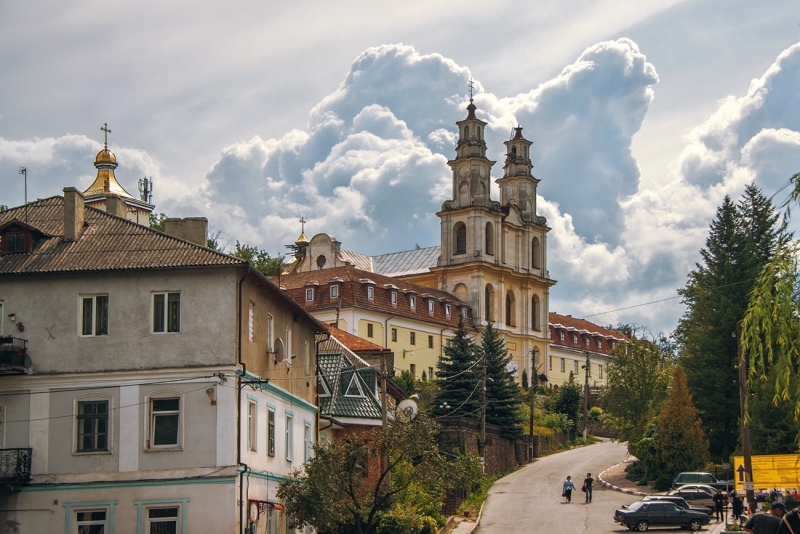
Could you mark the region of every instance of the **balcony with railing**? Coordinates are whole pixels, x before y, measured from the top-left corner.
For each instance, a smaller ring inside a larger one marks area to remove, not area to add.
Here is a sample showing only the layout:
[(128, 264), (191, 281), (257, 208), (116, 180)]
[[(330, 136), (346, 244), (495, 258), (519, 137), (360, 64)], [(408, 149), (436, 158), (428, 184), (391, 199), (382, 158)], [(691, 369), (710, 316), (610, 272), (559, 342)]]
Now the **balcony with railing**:
[(18, 489), (14, 487), (27, 483), (31, 477), (31, 468), (32, 448), (11, 448), (9, 449), (0, 449), (0, 485), (4, 485), (7, 488)]
[(27, 353), (26, 340), (20, 338), (10, 337), (0, 337), (0, 375), (9, 374), (26, 374), (31, 365), (31, 361)]

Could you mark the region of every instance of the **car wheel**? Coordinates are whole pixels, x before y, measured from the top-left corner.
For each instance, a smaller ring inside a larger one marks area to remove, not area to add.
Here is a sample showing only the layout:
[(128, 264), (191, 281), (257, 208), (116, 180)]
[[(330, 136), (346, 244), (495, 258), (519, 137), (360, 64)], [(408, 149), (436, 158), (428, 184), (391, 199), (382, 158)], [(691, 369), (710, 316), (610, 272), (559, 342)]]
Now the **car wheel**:
[(689, 526), (692, 531), (696, 531), (700, 530), (702, 526), (702, 522), (698, 519), (695, 519), (690, 522)]
[(637, 522), (635, 526), (635, 530), (642, 532), (643, 532), (647, 531), (649, 527), (649, 523), (646, 521), (642, 520), (638, 522)]

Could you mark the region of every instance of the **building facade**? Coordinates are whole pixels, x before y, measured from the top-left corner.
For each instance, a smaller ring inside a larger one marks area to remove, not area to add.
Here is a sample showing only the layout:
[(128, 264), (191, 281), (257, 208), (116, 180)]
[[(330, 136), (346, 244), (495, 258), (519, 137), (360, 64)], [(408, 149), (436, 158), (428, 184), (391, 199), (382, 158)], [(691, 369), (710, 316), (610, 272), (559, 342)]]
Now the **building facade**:
[(620, 331), (599, 326), (586, 320), (550, 312), (549, 317), (549, 332), (551, 340), (547, 374), (549, 378), (549, 385), (556, 388), (572, 378), (581, 385), (585, 384), (587, 379), (586, 367), (587, 357), (589, 362), (588, 373), (588, 383), (591, 388), (600, 388), (608, 384), (608, 366), (613, 358), (611, 352), (618, 343), (626, 343), (629, 338)]
[[(290, 531), (275, 492), (279, 483), (310, 456), (319, 428), (316, 394), (316, 341), (328, 334), (323, 326), (258, 272), (239, 259), (205, 248), (205, 231), (198, 232), (196, 244), (132, 222), (127, 216), (87, 206), (81, 192), (68, 187), (63, 197), (51, 197), (0, 213), (0, 318), (0, 521), (9, 532), (119, 534), (209, 532), (243, 532), (255, 524), (261, 532)], [(197, 218), (187, 224), (196, 229)]]

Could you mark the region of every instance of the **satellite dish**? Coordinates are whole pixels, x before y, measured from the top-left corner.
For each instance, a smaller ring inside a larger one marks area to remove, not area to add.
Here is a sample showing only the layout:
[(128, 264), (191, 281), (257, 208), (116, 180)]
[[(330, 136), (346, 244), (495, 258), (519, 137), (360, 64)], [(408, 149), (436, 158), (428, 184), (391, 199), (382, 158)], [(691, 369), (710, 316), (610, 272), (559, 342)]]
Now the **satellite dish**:
[(284, 361), (284, 344), (280, 338), (276, 338), (275, 342), (274, 355), (276, 363)]
[(406, 399), (401, 402), (398, 406), (395, 415), (398, 421), (405, 423), (412, 421), (416, 417), (418, 410), (417, 404), (414, 400), (410, 399)]

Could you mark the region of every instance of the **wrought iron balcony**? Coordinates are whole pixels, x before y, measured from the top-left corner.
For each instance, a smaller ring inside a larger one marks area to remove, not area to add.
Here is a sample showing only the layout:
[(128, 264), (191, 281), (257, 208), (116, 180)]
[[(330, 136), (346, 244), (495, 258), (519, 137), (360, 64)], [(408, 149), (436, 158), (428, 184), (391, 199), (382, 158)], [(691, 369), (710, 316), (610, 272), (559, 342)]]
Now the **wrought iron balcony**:
[(26, 373), (31, 365), (30, 359), (27, 353), (26, 340), (12, 337), (0, 337), (0, 374), (9, 374)]
[(22, 484), (28, 482), (31, 477), (31, 468), (32, 448), (13, 448), (11, 449), (0, 449), (0, 483), (9, 484)]

